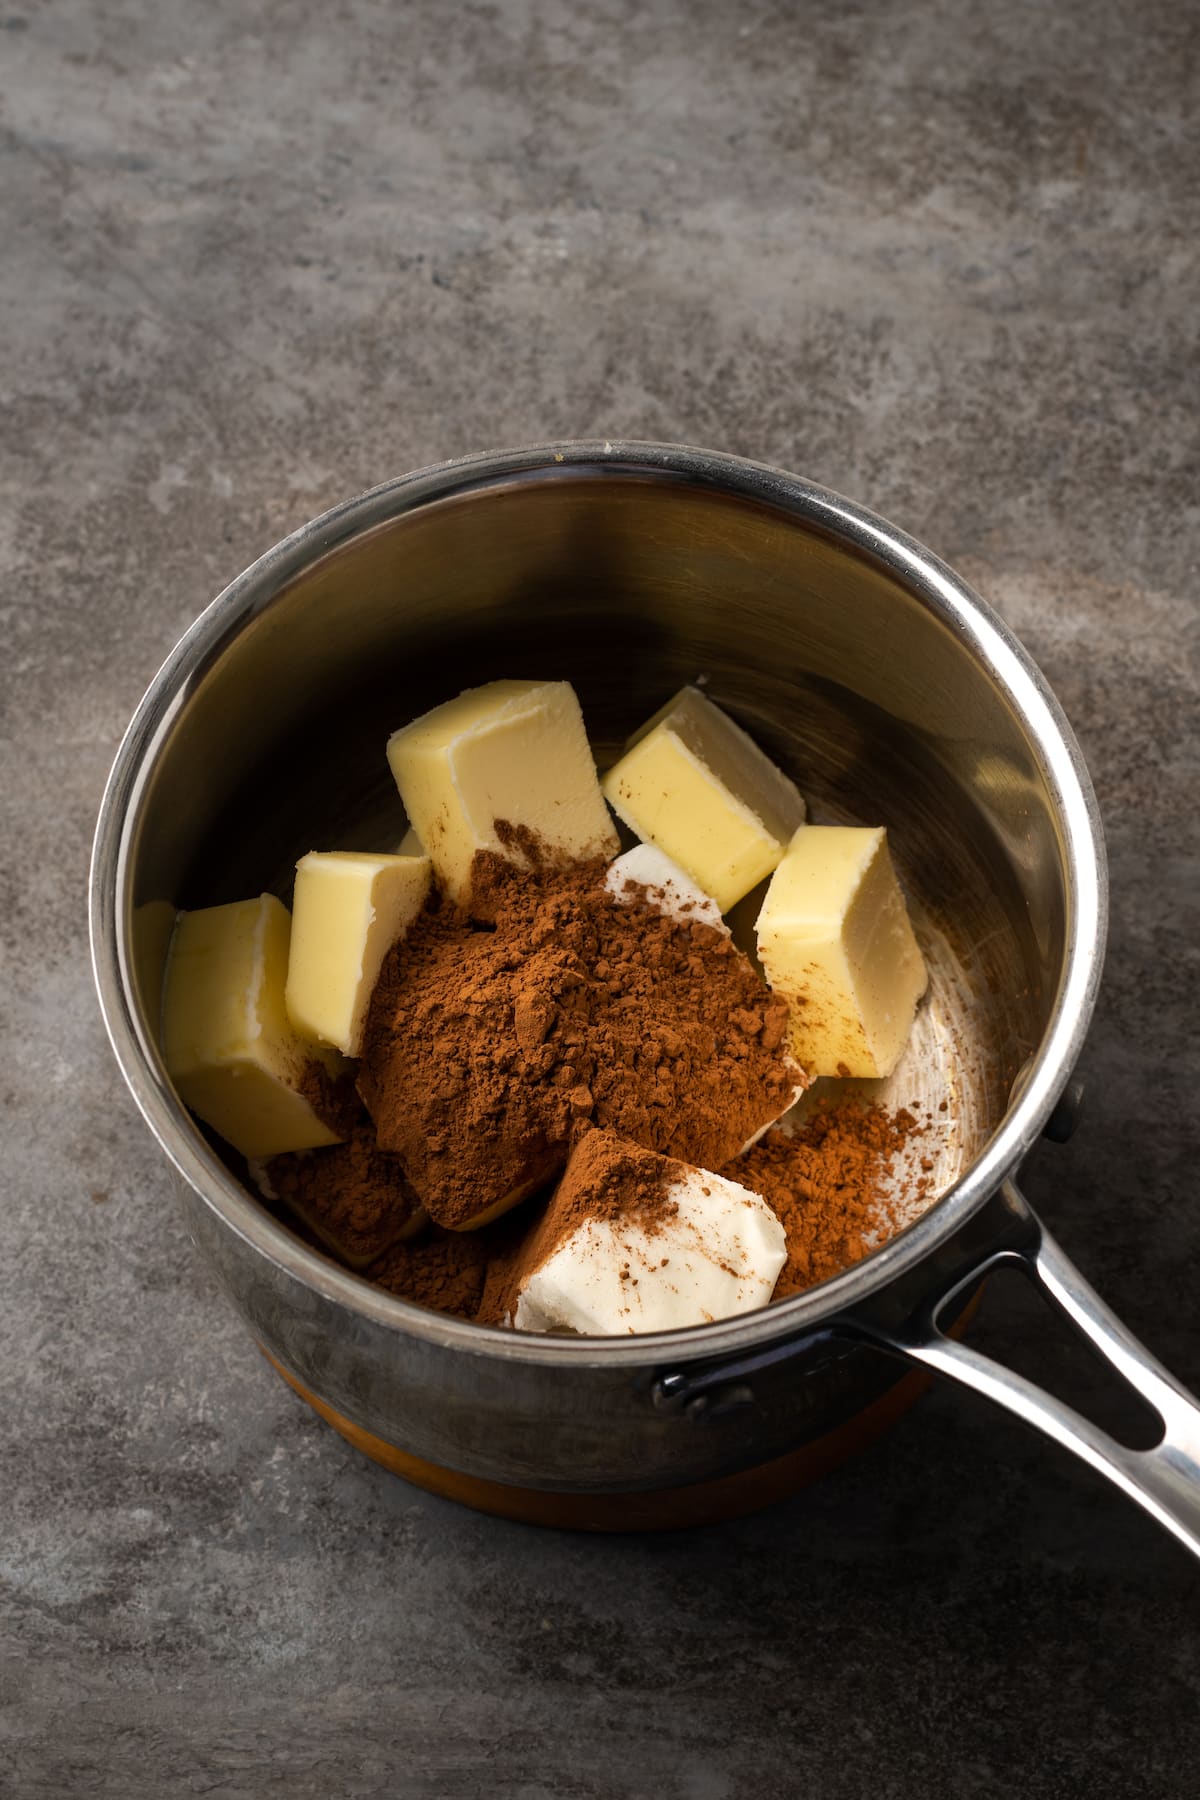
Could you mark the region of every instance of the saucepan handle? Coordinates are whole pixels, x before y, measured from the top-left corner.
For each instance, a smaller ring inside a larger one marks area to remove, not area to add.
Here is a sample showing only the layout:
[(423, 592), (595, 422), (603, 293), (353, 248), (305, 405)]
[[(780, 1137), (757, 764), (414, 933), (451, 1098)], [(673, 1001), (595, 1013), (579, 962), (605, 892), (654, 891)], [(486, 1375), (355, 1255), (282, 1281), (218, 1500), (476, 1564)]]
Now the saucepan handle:
[[(1003, 1242), (931, 1297), (901, 1324), (858, 1310), (844, 1320), (854, 1335), (972, 1389), (1073, 1452), (1138, 1504), (1196, 1555), (1200, 1557), (1200, 1405), (1121, 1323), (1065, 1256), (1018, 1190), (1009, 1182), (999, 1196), (1007, 1219)], [(1040, 1290), (1159, 1417), (1163, 1434), (1153, 1449), (1130, 1449), (1006, 1365), (943, 1333), (938, 1322), (956, 1299), (992, 1268), (1006, 1264), (1023, 1268)]]

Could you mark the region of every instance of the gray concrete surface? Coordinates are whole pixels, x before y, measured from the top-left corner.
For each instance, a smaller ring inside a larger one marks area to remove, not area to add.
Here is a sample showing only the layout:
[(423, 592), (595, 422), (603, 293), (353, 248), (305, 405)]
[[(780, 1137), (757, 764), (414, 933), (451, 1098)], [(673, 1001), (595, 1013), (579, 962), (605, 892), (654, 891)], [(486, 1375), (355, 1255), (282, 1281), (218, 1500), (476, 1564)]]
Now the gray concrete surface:
[[(1181, 1796), (1200, 1775), (1200, 1584), (1185, 1554), (1066, 1458), (954, 1392), (940, 1391), (863, 1460), (767, 1516), (667, 1540), (594, 1541), (507, 1526), (423, 1497), (357, 1459), (272, 1377), (184, 1240), (159, 1160), (111, 1063), (89, 985), (83, 898), (91, 825), (116, 739), (157, 662), (207, 600), (266, 545), (326, 505), (402, 469), (468, 449), (566, 435), (629, 435), (705, 442), (795, 467), (891, 515), (965, 571), (1021, 633), (1061, 695), (1091, 761), (1111, 841), (1114, 918), (1106, 988), (1085, 1061), (1090, 1110), (1074, 1142), (1036, 1156), (1027, 1185), (1067, 1248), (1137, 1331), (1194, 1386), (1200, 1227), (1196, 1178), (1198, 355), (1196, 10), (1170, 1), (751, 4), (261, 4), (54, 0), (0, 17), (3, 730), (4, 1186), (0, 1222), (0, 1794), (18, 1796), (624, 1796)], [(978, 1339), (1097, 1394), (1100, 1381), (1023, 1297), (991, 1296)]]

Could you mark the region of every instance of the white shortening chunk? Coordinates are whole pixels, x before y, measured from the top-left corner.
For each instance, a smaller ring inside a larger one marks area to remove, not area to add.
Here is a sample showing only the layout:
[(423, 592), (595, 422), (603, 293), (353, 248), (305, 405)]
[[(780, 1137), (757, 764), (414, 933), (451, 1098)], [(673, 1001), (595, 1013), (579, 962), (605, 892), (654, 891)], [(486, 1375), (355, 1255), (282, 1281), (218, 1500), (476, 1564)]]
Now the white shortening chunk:
[(604, 885), (619, 902), (627, 903), (643, 890), (648, 903), (661, 913), (679, 923), (702, 922), (728, 936), (728, 931), (716, 902), (697, 885), (686, 872), (653, 844), (640, 844), (615, 859), (606, 873)]
[(246, 1157), (262, 1157), (336, 1143), (340, 1137), (317, 1114), (301, 1089), (315, 1059), (332, 1075), (340, 1068), (340, 1057), (302, 1042), (289, 1023), (284, 1000), (291, 922), (286, 907), (268, 893), (254, 899), (180, 914), (167, 961), (163, 997), (163, 1049), (168, 1071), (186, 1105)]
[(696, 688), (684, 688), (640, 730), (621, 759), (604, 775), (602, 790), (615, 812), (639, 837), (658, 846), (713, 897), (723, 914), (776, 867), (793, 832), (805, 820), (805, 804), (797, 789), (734, 721)]
[(491, 851), (519, 863), (527, 862), (520, 835), (530, 832), (550, 855), (571, 859), (614, 856), (620, 844), (602, 797), (577, 698), (569, 683), (499, 680), (463, 693), (396, 732), (388, 743), (388, 759), (412, 827), (431, 859), (440, 883), (460, 905), (468, 899), (470, 864), (477, 851)]
[(884, 828), (808, 826), (798, 830), (770, 883), (757, 924), (758, 953), (770, 986), (789, 1001), (789, 1046), (794, 1058), (813, 1074), (880, 1078), (892, 1073), (907, 1040), (917, 1002), (927, 986), (926, 969), (892, 865)]
[[(519, 1277), (511, 1320), (518, 1330), (596, 1335), (625, 1335), (693, 1326), (761, 1307), (768, 1302), (787, 1256), (784, 1228), (761, 1196), (721, 1176), (645, 1151), (606, 1131), (592, 1131), (579, 1142), (530, 1249), (530, 1267)], [(643, 1199), (648, 1186), (659, 1188), (656, 1202), (647, 1208)]]
[(346, 852), (311, 852), (297, 863), (285, 1003), (292, 1025), (306, 1038), (332, 1046), (350, 1057), (359, 1054), (368, 1004), (386, 954), (418, 916), (429, 890), (432, 869), (428, 857)]

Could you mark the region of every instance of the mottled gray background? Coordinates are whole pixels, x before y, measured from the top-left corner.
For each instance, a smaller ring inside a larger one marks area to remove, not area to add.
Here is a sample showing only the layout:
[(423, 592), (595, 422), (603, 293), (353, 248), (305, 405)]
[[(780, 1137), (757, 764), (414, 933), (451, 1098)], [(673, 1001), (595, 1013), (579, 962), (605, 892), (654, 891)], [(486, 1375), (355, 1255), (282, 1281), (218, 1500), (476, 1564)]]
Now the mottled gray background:
[[(1113, 928), (1106, 985), (1085, 1062), (1090, 1109), (1075, 1142), (1037, 1155), (1027, 1186), (1072, 1255), (1180, 1376), (1198, 1384), (1196, 785), (1198, 21), (1181, 0), (854, 4), (388, 4), (47, 2), (0, 17), (3, 732), (4, 1184), (0, 1215), (0, 1792), (17, 1796), (648, 1796), (1177, 1796), (1200, 1769), (1200, 1581), (1185, 1554), (1065, 1457), (960, 1394), (941, 1390), (861, 1462), (764, 1517), (671, 1539), (590, 1540), (507, 1526), (423, 1497), (356, 1458), (272, 1377), (184, 1240), (159, 1159), (111, 1064), (87, 974), (83, 891), (92, 821), (117, 737), (160, 658), (213, 593), (269, 544), (324, 506), (408, 467), (476, 448), (563, 436), (632, 435), (703, 442), (794, 467), (890, 515), (963, 570), (1021, 633), (1065, 702), (1093, 769), (1112, 848)], [(1097, 1388), (1030, 1299), (992, 1294), (977, 1340)]]

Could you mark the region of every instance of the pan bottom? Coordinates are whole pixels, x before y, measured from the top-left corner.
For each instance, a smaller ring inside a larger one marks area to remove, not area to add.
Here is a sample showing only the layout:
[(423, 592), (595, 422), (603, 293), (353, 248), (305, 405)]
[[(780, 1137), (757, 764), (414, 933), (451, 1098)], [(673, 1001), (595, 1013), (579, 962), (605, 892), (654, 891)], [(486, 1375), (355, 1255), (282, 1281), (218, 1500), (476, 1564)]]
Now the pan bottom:
[[(530, 1489), (464, 1474), (419, 1458), (358, 1426), (317, 1396), (260, 1344), (263, 1355), (302, 1400), (359, 1452), (413, 1485), (474, 1510), (526, 1524), (597, 1533), (680, 1530), (734, 1519), (770, 1506), (812, 1484), (870, 1446), (908, 1411), (930, 1385), (932, 1377), (918, 1370), (903, 1375), (877, 1399), (830, 1432), (778, 1458), (728, 1476), (697, 1483), (649, 1491), (583, 1494)], [(961, 1337), (979, 1305), (980, 1288), (948, 1330), (950, 1335)]]

